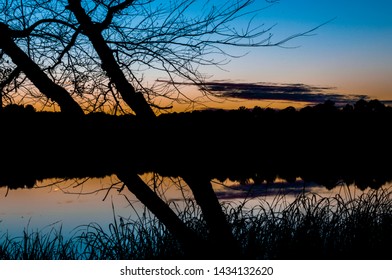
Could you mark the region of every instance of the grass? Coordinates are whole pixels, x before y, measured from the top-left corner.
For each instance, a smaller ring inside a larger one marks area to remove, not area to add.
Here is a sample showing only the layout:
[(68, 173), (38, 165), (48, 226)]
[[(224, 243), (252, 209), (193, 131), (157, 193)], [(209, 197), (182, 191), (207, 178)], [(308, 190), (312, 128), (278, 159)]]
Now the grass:
[[(223, 208), (232, 227), (234, 235), (241, 245), (243, 255), (238, 258), (255, 259), (392, 259), (392, 191), (380, 189), (370, 191), (355, 197), (336, 195), (332, 197), (321, 197), (315, 194), (301, 194), (292, 202), (288, 202), (284, 196), (279, 196), (271, 203), (262, 200), (254, 207), (247, 209), (244, 204), (236, 205), (224, 204)], [(78, 227), (73, 236), (66, 240), (59, 229), (54, 228), (47, 233), (25, 230), (21, 237), (0, 236), (0, 259), (43, 259), (64, 260), (69, 259), (78, 260), (157, 259), (184, 259), (183, 253), (177, 241), (153, 215), (146, 211), (134, 221), (126, 221), (122, 218), (117, 218), (113, 210), (114, 217), (113, 222), (106, 228), (94, 223)], [(207, 238), (207, 231), (200, 209), (193, 201), (188, 201), (186, 207), (178, 213), (182, 220), (202, 237)], [(206, 259), (210, 255), (206, 252)]]
[(21, 237), (11, 237), (7, 234), (3, 234), (0, 239), (0, 260), (62, 260), (77, 259), (78, 255), (72, 239), (65, 240), (62, 234), (61, 226), (58, 230), (54, 227), (47, 233), (43, 233), (40, 231), (30, 231), (26, 228)]

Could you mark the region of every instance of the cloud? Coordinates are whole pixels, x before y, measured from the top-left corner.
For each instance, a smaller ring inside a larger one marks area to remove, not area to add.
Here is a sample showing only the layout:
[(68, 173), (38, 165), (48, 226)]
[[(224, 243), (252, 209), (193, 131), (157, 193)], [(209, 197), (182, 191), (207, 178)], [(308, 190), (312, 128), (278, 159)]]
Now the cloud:
[[(242, 83), (223, 80), (214, 81), (197, 84), (188, 82), (176, 82), (164, 80), (156, 80), (159, 82), (175, 85), (181, 85), (198, 86), (201, 91), (206, 91), (212, 94), (216, 97), (225, 98), (233, 98), (247, 100), (264, 100), (273, 101), (309, 103), (309, 105), (313, 105), (323, 103), (328, 100), (333, 101), (338, 106), (343, 106), (347, 104), (352, 104), (361, 99), (368, 101), (374, 98), (364, 94), (345, 94), (337, 92), (337, 88), (333, 87), (327, 87), (315, 86), (298, 83), (267, 83), (263, 82), (255, 83)], [(392, 100), (378, 100), (387, 106), (392, 106)]]
[(355, 102), (361, 99), (368, 99), (368, 96), (364, 95), (352, 95), (342, 94), (334, 92), (337, 88), (312, 86), (304, 84), (288, 84), (266, 83), (244, 83), (222, 82), (219, 81), (215, 82), (208, 82), (204, 84), (201, 89), (208, 91), (219, 97), (228, 98), (236, 98), (250, 100), (266, 100), (287, 101), (313, 103), (323, 103), (327, 100), (333, 101), (337, 104), (345, 104)]
[[(200, 89), (212, 93), (214, 96), (224, 98), (234, 98), (248, 100), (270, 100), (296, 102), (302, 102), (314, 104), (323, 103), (328, 100), (334, 101), (336, 105), (344, 105), (348, 103), (353, 103), (361, 99), (367, 100), (370, 98), (366, 95), (352, 95), (337, 93), (335, 87), (321, 87), (297, 83), (288, 84), (268, 83), (241, 83), (226, 81), (213, 81), (211, 82), (207, 82), (198, 85)], [(195, 85), (190, 83), (181, 83), (165, 81), (159, 81), (179, 85)]]

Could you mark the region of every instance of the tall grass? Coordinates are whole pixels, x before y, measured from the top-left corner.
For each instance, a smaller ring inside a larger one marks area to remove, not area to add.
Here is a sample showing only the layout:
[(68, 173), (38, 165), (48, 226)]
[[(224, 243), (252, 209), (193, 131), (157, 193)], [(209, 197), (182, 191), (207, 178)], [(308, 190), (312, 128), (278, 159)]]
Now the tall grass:
[[(294, 201), (288, 202), (284, 196), (279, 196), (272, 202), (260, 200), (256, 207), (246, 208), (246, 202), (238, 205), (224, 204), (223, 208), (232, 227), (234, 236), (241, 244), (243, 255), (237, 258), (258, 259), (392, 259), (392, 191), (381, 189), (367, 192), (355, 197), (338, 195), (331, 197), (321, 197), (315, 194), (302, 194), (297, 196)], [(61, 230), (52, 230), (46, 234), (25, 231), (21, 237), (13, 238), (5, 234), (0, 239), (0, 259), (106, 259), (174, 259), (185, 258), (178, 242), (156, 218), (146, 210), (134, 220), (125, 220), (116, 216), (113, 209), (114, 218), (112, 223), (106, 228), (94, 223), (78, 227), (72, 237), (66, 240), (62, 237)], [(185, 207), (178, 210), (181, 219), (202, 237), (208, 239), (208, 231), (200, 209), (193, 201), (189, 200)], [(205, 257), (207, 260), (210, 252), (205, 252)]]
[(72, 239), (65, 239), (62, 233), (62, 228), (57, 229), (54, 227), (47, 232), (29, 230), (28, 228), (24, 230), (22, 236), (18, 237), (10, 237), (7, 232), (0, 237), (0, 259), (5, 260), (62, 260), (77, 259), (78, 255)]
[(144, 259), (175, 258), (179, 257), (178, 252), (182, 252), (177, 242), (159, 220), (148, 211), (146, 209), (142, 215), (134, 221), (124, 221), (123, 217), (117, 219), (114, 215), (113, 223), (109, 224), (107, 230), (97, 223), (93, 223), (84, 226), (80, 226), (77, 230), (81, 234), (77, 234), (74, 239), (74, 244), (78, 246), (79, 256), (80, 259), (103, 259), (107, 260), (126, 259)]
[(232, 222), (238, 239), (242, 241), (242, 246), (245, 255), (252, 258), (273, 259), (392, 259), (392, 210), (391, 191), (381, 189), (364, 193), (357, 197), (344, 197), (339, 194), (332, 197), (321, 197), (316, 194), (301, 194), (292, 202), (286, 205), (283, 201), (271, 204), (264, 202), (245, 214), (232, 210), (235, 214), (231, 213), (230, 218), (235, 217)]

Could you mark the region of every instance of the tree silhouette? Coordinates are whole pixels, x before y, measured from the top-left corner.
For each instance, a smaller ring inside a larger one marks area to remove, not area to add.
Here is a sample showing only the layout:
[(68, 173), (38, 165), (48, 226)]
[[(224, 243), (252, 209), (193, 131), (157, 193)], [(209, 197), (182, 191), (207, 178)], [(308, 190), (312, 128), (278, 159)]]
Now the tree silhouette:
[[(153, 115), (151, 111), (158, 108), (162, 98), (172, 102), (192, 102), (191, 98), (177, 87), (175, 81), (185, 81), (199, 85), (203, 83), (206, 77), (200, 70), (200, 66), (223, 66), (231, 56), (226, 47), (258, 47), (282, 45), (288, 40), (308, 34), (311, 30), (274, 42), (271, 33), (271, 27), (267, 28), (249, 25), (244, 30), (235, 28), (236, 20), (258, 12), (251, 10), (255, 0), (237, 0), (215, 3), (190, 0), (162, 1), (143, 0), (87, 1), (76, 0), (48, 1), (4, 1), (0, 6), (2, 27), (0, 33), (2, 40), (2, 65), (15, 71), (7, 84), (19, 83), (18, 94), (26, 93), (30, 98), (43, 103), (48, 101), (35, 91), (30, 82), (47, 98), (58, 104), (63, 111), (67, 110), (59, 99), (70, 99), (66, 97), (57, 97), (39, 87), (32, 74), (42, 72), (54, 83), (64, 88), (84, 111), (133, 112), (143, 118), (149, 118)], [(150, 73), (172, 83), (155, 83), (146, 77)], [(37, 65), (32, 67), (31, 62)], [(266, 1), (272, 3), (277, 1)]]
[[(157, 110), (167, 108), (158, 106), (162, 97), (172, 102), (193, 101), (175, 85), (177, 78), (198, 85), (204, 83), (205, 75), (199, 70), (200, 66), (219, 66), (226, 63), (230, 55), (224, 47), (260, 47), (281, 45), (291, 39), (308, 34), (311, 30), (276, 42), (272, 42), (271, 28), (254, 28), (250, 23), (244, 31), (234, 28), (235, 20), (256, 12), (251, 10), (254, 0), (237, 0), (221, 2), (204, 1), (204, 6), (193, 0), (163, 1), (143, 0), (99, 0), (87, 1), (77, 0), (43, 1), (30, 0), (26, 1), (3, 1), (0, 6), (0, 39), (2, 78), (1, 87), (8, 103), (26, 97), (42, 106), (59, 106), (61, 111), (71, 116), (80, 117), (86, 112), (106, 111), (115, 114), (131, 113), (148, 125), (153, 125)], [(182, 176), (192, 190), (205, 218), (210, 231), (212, 245), (216, 248), (217, 257), (238, 258), (239, 251), (209, 180), (190, 168)], [(201, 249), (195, 237), (162, 200), (140, 178), (135, 171), (119, 168), (116, 173), (127, 186), (177, 237), (190, 253)], [(160, 73), (172, 88), (161, 88), (157, 84), (149, 85), (144, 75), (150, 70)]]

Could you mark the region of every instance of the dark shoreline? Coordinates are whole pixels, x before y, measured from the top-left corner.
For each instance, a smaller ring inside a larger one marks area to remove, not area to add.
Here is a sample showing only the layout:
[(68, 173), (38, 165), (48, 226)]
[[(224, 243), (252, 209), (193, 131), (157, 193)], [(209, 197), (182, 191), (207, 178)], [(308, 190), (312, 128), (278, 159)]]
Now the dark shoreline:
[(252, 179), (256, 182), (271, 181), (278, 176), (290, 182), (299, 177), (307, 181), (313, 181), (332, 189), (338, 180), (356, 184), (362, 189), (369, 187), (376, 188), (392, 180), (392, 168), (389, 163), (392, 153), (388, 130), (392, 122), (392, 108), (377, 102), (358, 101), (359, 105), (340, 108), (328, 103), (297, 110), (291, 107), (282, 110), (262, 109), (258, 107), (251, 109), (200, 111), (159, 115), (154, 123), (147, 124), (139, 121), (133, 116), (112, 116), (101, 113), (88, 114), (83, 117), (73, 118), (61, 113), (36, 112), (15, 106), (13, 110), (4, 110), (0, 115), (2, 158), (0, 162), (0, 186), (20, 187), (33, 185), (35, 181), (47, 178), (102, 177), (113, 174), (120, 170), (130, 170), (137, 173), (156, 172), (164, 176), (180, 177), (192, 170), (206, 178), (223, 180), (227, 178), (234, 180)]
[[(2, 157), (0, 163), (0, 186), (12, 189), (33, 187), (36, 181), (48, 178), (70, 178), (103, 177), (113, 174), (130, 175), (155, 172), (162, 176), (193, 178), (202, 183), (212, 179), (240, 181), (252, 180), (255, 184), (272, 181), (278, 176), (290, 183), (299, 178), (333, 188), (339, 183), (354, 184), (361, 189), (374, 188), (357, 199), (345, 201), (340, 196), (321, 198), (314, 194), (299, 193), (294, 203), (275, 213), (273, 208), (257, 208), (260, 212), (243, 213), (242, 208), (232, 209), (222, 207), (235, 238), (241, 247), (241, 258), (264, 259), (389, 259), (391, 250), (388, 246), (391, 234), (391, 190), (379, 187), (392, 181), (390, 161), (392, 154), (388, 131), (392, 118), (391, 107), (337, 108), (328, 103), (298, 111), (292, 108), (279, 111), (257, 108), (226, 111), (222, 110), (160, 115), (153, 123), (146, 123), (131, 116), (111, 116), (99, 113), (73, 118), (61, 113), (37, 113), (25, 108), (19, 111), (1, 112), (0, 117)], [(94, 231), (69, 241), (64, 240), (60, 233), (55, 232), (54, 239), (34, 233), (25, 233), (21, 241), (4, 235), (0, 247), (0, 259), (160, 259), (183, 258), (184, 252), (173, 233), (168, 231), (161, 221), (155, 218), (150, 221), (141, 221), (141, 226), (149, 225), (153, 228), (141, 228), (147, 235), (140, 236), (120, 221), (109, 226), (109, 235), (98, 225), (87, 227)], [(188, 208), (179, 216), (190, 218), (183, 221), (198, 236), (208, 244), (210, 239), (203, 215), (194, 219), (193, 215), (201, 212), (196, 208)], [(79, 255), (73, 246), (83, 244), (100, 244), (88, 249), (86, 255)], [(147, 238), (151, 240), (150, 247), (140, 247)], [(206, 258), (202, 256), (187, 254), (187, 258)], [(205, 246), (210, 252), (212, 256), (216, 247)], [(41, 252), (33, 244), (40, 244)]]

